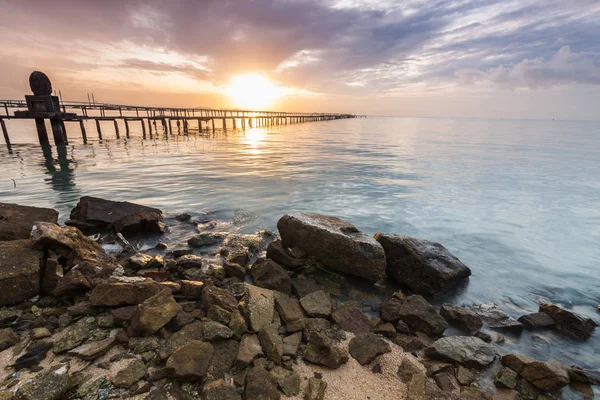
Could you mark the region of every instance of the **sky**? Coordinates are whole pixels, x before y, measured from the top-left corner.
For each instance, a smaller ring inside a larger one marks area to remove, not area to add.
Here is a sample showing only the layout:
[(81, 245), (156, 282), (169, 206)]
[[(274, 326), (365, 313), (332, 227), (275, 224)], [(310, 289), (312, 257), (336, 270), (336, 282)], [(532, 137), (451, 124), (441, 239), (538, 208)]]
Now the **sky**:
[(80, 0), (29, 1), (0, 0), (0, 99), (21, 99), (30, 92), (27, 78), (32, 70), (44, 71), (65, 100), (85, 101), (91, 91), (97, 101), (122, 104), (182, 107), (264, 108), (289, 111), (345, 112), (354, 114), (471, 118), (600, 119), (600, 0), (474, 0), (470, 1), (410, 0), (162, 0), (137, 1), (119, 0), (88, 1)]

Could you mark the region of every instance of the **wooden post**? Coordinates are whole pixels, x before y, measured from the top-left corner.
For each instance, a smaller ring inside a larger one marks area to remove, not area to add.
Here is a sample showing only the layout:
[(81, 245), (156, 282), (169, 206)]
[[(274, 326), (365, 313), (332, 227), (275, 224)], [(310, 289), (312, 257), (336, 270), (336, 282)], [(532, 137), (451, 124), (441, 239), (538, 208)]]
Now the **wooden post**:
[(102, 134), (99, 120), (97, 119), (94, 121), (96, 122), (97, 132), (100, 140), (102, 140)]
[(211, 120), (212, 126), (213, 133), (215, 130), (215, 122), (213, 117)]
[(169, 134), (172, 135), (172, 119), (169, 119), (168, 122)]
[(245, 117), (243, 116), (241, 120), (242, 124), (242, 129), (245, 130)]
[(149, 130), (149, 136), (151, 140), (152, 138), (152, 127), (150, 119), (148, 117), (147, 121)]
[(118, 119), (115, 119), (113, 120), (116, 134), (117, 139), (120, 139), (120, 134), (118, 125), (117, 120)]
[(202, 132), (202, 128), (201, 119), (199, 118), (197, 119), (198, 127), (198, 132), (200, 133)]
[(3, 119), (0, 119), (0, 125), (4, 136), (5, 142), (8, 148), (10, 149), (11, 147), (11, 143), (9, 138), (8, 133), (5, 122)]
[(50, 119), (55, 145), (65, 145), (66, 141), (63, 131), (62, 126), (61, 120), (59, 119)]
[(183, 120), (184, 132), (186, 134), (188, 134), (188, 123), (187, 119), (185, 119)]
[(84, 120), (82, 119), (79, 120), (80, 125), (80, 129), (81, 129), (82, 136), (84, 143), (87, 143), (87, 136), (85, 128)]
[(251, 117), (248, 118), (249, 126), (251, 128), (253, 128), (253, 118)]
[(42, 118), (36, 118), (35, 121), (36, 127), (38, 134), (38, 138), (41, 145), (47, 145), (49, 144), (49, 140), (47, 131), (44, 119)]
[(235, 130), (237, 129), (236, 124), (236, 118), (234, 117), (232, 118), (233, 124), (233, 129)]
[(126, 137), (128, 138), (130, 137), (130, 133), (128, 121), (125, 117), (124, 122), (126, 130)]
[(222, 118), (222, 123), (224, 132), (227, 128), (226, 123), (226, 118)]

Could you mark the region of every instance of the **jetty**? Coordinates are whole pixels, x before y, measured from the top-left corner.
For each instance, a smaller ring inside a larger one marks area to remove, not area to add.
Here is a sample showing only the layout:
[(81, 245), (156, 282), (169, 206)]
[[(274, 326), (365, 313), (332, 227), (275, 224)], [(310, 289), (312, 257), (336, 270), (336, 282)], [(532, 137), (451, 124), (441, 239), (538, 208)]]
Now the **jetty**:
[(199, 133), (209, 131), (282, 125), (315, 121), (325, 121), (360, 117), (352, 114), (330, 113), (312, 113), (227, 109), (156, 107), (88, 102), (63, 101), (57, 96), (52, 94), (52, 87), (49, 79), (43, 72), (35, 71), (30, 75), (29, 82), (33, 95), (25, 95), (25, 100), (0, 100), (0, 124), (7, 147), (11, 147), (10, 137), (5, 120), (17, 119), (34, 121), (41, 145), (50, 144), (45, 120), (49, 120), (55, 145), (68, 144), (67, 123), (76, 122), (85, 144), (89, 140), (84, 121), (94, 120), (99, 140), (103, 140), (102, 125), (106, 123), (113, 123), (116, 139), (121, 138), (121, 128), (125, 129), (125, 136), (129, 138), (131, 124), (140, 123), (144, 139), (159, 134), (158, 125), (162, 128), (162, 135), (174, 135), (174, 123), (177, 134), (187, 134), (191, 131)]

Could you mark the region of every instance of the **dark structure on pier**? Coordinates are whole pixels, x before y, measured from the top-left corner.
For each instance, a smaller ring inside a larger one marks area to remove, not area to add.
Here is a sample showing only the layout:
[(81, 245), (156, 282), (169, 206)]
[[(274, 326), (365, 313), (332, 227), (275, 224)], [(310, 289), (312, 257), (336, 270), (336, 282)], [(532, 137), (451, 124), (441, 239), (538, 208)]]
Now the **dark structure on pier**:
[[(306, 113), (236, 110), (224, 110), (205, 108), (166, 108), (107, 104), (101, 103), (61, 102), (58, 97), (52, 95), (52, 86), (48, 77), (42, 72), (34, 71), (29, 78), (30, 85), (33, 95), (25, 95), (25, 102), (18, 100), (0, 100), (0, 107), (5, 110), (5, 115), (0, 115), (0, 124), (7, 146), (11, 146), (5, 119), (31, 119), (35, 120), (39, 140), (42, 145), (50, 144), (45, 123), (46, 118), (50, 121), (55, 145), (67, 144), (68, 140), (65, 122), (78, 122), (84, 142), (88, 142), (84, 121), (94, 119), (99, 139), (102, 139), (101, 122), (108, 121), (113, 123), (116, 137), (120, 139), (119, 120), (124, 123), (127, 138), (129, 135), (129, 122), (140, 122), (144, 138), (146, 138), (146, 124), (151, 138), (153, 124), (156, 132), (157, 122), (162, 126), (164, 134), (173, 134), (172, 121), (176, 122), (177, 130), (187, 134), (191, 124), (195, 124), (198, 132), (217, 129), (215, 121), (220, 125), (219, 129), (228, 130), (228, 121), (232, 129), (287, 124), (314, 121), (321, 121), (337, 119), (354, 118), (358, 116), (347, 114), (325, 113)], [(19, 109), (11, 115), (9, 109)]]

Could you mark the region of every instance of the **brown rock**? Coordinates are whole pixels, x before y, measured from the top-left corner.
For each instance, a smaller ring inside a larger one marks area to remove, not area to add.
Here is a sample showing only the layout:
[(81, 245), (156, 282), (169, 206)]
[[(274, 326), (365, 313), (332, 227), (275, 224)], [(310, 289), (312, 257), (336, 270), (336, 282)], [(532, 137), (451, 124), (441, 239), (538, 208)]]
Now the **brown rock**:
[(353, 358), (355, 358), (362, 366), (370, 363), (378, 356), (390, 352), (391, 348), (388, 343), (377, 335), (369, 332), (358, 335), (352, 339), (349, 344), (349, 351)]
[(0, 203), (0, 241), (8, 241), (22, 239), (29, 239), (31, 234), (32, 228), (36, 221), (40, 221), (52, 223), (57, 223), (58, 216), (58, 212), (52, 209), (24, 206), (7, 203)]
[(199, 281), (181, 280), (181, 291), (182, 295), (191, 299), (200, 299), (202, 295), (202, 292), (204, 288), (204, 282)]
[(131, 323), (128, 329), (128, 336), (147, 336), (153, 334), (165, 325), (174, 317), (182, 311), (182, 307), (175, 301), (170, 291), (165, 289), (146, 300), (140, 305), (134, 313), (131, 319)]
[(305, 400), (324, 400), (327, 386), (327, 383), (322, 380), (318, 378), (313, 377), (309, 379), (308, 384), (306, 389)]
[(157, 282), (151, 281), (143, 281), (145, 282), (126, 283), (122, 282), (104, 283), (95, 286), (90, 295), (90, 301), (93, 306), (108, 306), (131, 305), (136, 305), (141, 303), (160, 292), (160, 286)]
[(369, 319), (357, 308), (353, 306), (343, 306), (333, 310), (331, 315), (333, 320), (344, 330), (356, 334), (368, 332), (372, 329)]
[(216, 305), (228, 311), (232, 312), (237, 310), (238, 303), (234, 296), (228, 291), (224, 289), (219, 288), (211, 284), (207, 284), (202, 291), (201, 302), (203, 310), (208, 310), (212, 305)]
[(588, 339), (592, 334), (596, 326), (595, 322), (589, 318), (581, 316), (569, 311), (563, 309), (555, 305), (549, 304), (542, 304), (539, 308), (539, 312), (543, 312), (549, 315), (556, 323), (556, 328), (560, 331), (565, 333), (577, 339), (582, 340)]
[(77, 270), (71, 270), (60, 279), (59, 279), (57, 284), (52, 294), (57, 297), (73, 297), (79, 295), (88, 291), (92, 289), (91, 285), (83, 275), (82, 273)]
[(68, 354), (77, 356), (85, 360), (92, 360), (96, 358), (105, 354), (112, 346), (116, 341), (115, 337), (109, 337), (109, 338), (98, 341), (86, 343), (75, 348), (69, 351)]
[(401, 306), (398, 311), (399, 313), (399, 319), (403, 321), (414, 331), (423, 332), (433, 337), (441, 336), (448, 327), (448, 323), (439, 315), (436, 309), (432, 306), (422, 297), (418, 295), (412, 295), (401, 300)]
[(258, 335), (262, 349), (268, 358), (272, 361), (276, 363), (281, 362), (281, 358), (283, 355), (283, 340), (281, 336), (279, 336), (276, 325), (272, 324), (264, 327), (261, 330)]
[(332, 369), (336, 369), (347, 362), (349, 358), (348, 352), (338, 343), (333, 340), (323, 333), (315, 331), (312, 331), (310, 335), (308, 344), (304, 354), (304, 359), (312, 363), (322, 365)]
[(264, 354), (257, 334), (245, 334), (241, 340), (236, 359), (237, 364), (241, 367), (245, 367), (251, 363), (256, 357), (263, 356)]
[(146, 367), (142, 361), (138, 359), (133, 359), (125, 364), (115, 375), (112, 380), (113, 384), (117, 387), (122, 388), (128, 388), (145, 376), (147, 371)]
[(5, 329), (0, 329), (0, 351), (4, 350), (18, 343), (20, 340), (19, 336), (10, 328), (3, 328)]
[(213, 347), (210, 343), (194, 340), (174, 351), (167, 361), (166, 366), (174, 378), (190, 380), (198, 380), (204, 377), (208, 370), (211, 359), (213, 355)]
[(279, 292), (274, 292), (275, 301), (275, 305), (276, 309), (281, 317), (285, 323), (287, 323), (304, 318), (304, 314), (300, 305), (300, 302), (295, 298), (283, 293)]
[(256, 366), (248, 371), (245, 382), (245, 400), (280, 400), (280, 394), (277, 388), (277, 382), (274, 376), (263, 368)]
[(441, 306), (440, 314), (446, 321), (464, 331), (471, 333), (475, 333), (482, 327), (483, 323), (482, 319), (473, 311), (465, 307), (454, 306), (446, 303)]
[(288, 294), (291, 294), (291, 279), (286, 270), (281, 266), (272, 260), (268, 259), (260, 258), (251, 266), (250, 273), (256, 286), (277, 291)]
[(228, 385), (224, 380), (220, 379), (215, 381), (210, 382), (204, 385), (202, 392), (202, 399), (207, 400), (241, 400), (241, 397), (238, 393), (233, 386)]
[(0, 242), (0, 305), (10, 305), (20, 303), (38, 294), (39, 293), (40, 271), (43, 256), (43, 252), (32, 249), (32, 243), (29, 239)]
[(264, 327), (272, 322), (274, 310), (274, 303), (275, 303), (273, 291), (248, 284), (245, 284), (246, 293), (243, 299), (243, 307), (247, 322), (248, 320), (250, 331), (259, 332)]
[(284, 248), (280, 240), (277, 239), (270, 242), (267, 248), (266, 256), (281, 265), (290, 270), (295, 270), (300, 268), (305, 265), (308, 260), (307, 258), (296, 258), (290, 254), (288, 250)]
[(319, 290), (308, 294), (304, 296), (300, 299), (300, 303), (302, 307), (310, 317), (317, 318), (328, 318), (331, 316), (332, 306), (330, 295), (322, 290)]

